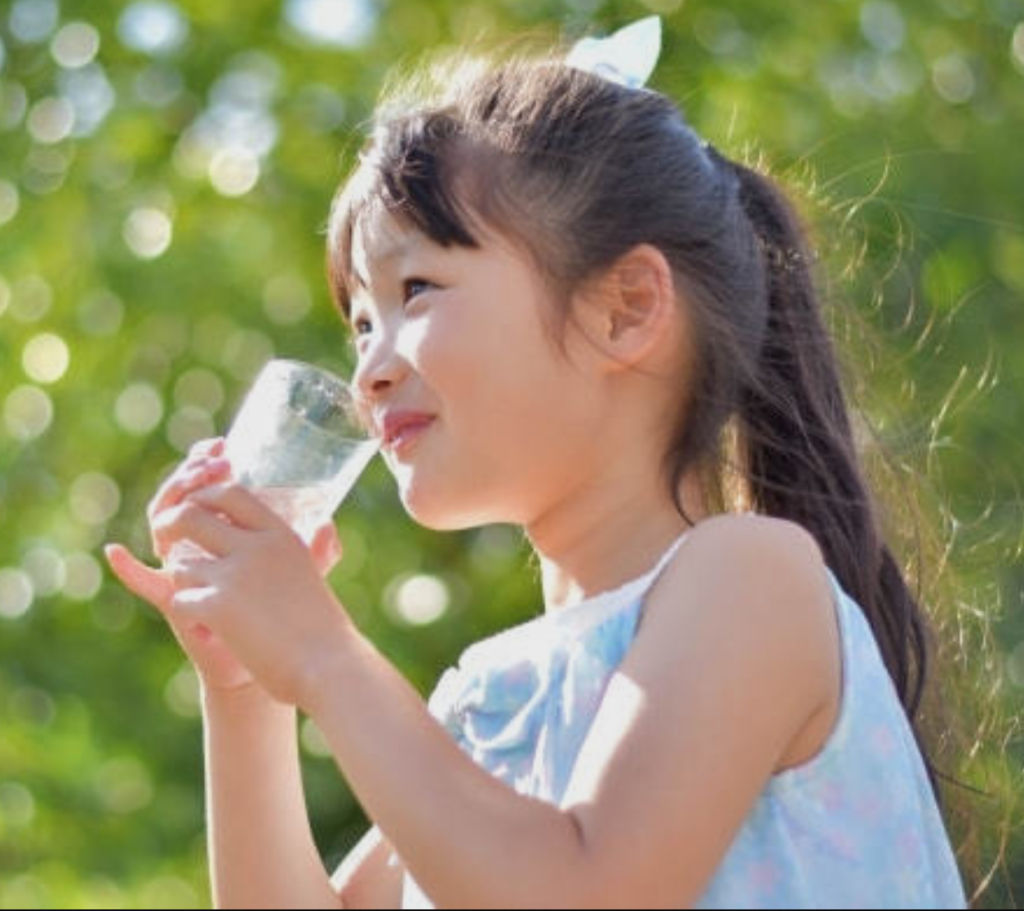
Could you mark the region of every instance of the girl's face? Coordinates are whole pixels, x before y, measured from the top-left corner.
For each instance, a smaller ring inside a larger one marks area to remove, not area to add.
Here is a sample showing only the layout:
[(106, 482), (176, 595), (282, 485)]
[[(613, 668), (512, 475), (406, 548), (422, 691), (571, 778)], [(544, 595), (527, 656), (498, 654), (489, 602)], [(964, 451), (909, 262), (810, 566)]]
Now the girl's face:
[(359, 288), (352, 300), (351, 316), (358, 358), (354, 382), (367, 401), (379, 433), (395, 429), (395, 415), (409, 411), (424, 417), (382, 450), (409, 514), (428, 527), (451, 530), (493, 523), (528, 524), (595, 476), (605, 455), (601, 446), (604, 417), (600, 379), (583, 347), (567, 336), (567, 356), (556, 349), (544, 322), (545, 309), (553, 305), (526, 255), (491, 234), (479, 249), (443, 248), (374, 207), (358, 222), (352, 253)]

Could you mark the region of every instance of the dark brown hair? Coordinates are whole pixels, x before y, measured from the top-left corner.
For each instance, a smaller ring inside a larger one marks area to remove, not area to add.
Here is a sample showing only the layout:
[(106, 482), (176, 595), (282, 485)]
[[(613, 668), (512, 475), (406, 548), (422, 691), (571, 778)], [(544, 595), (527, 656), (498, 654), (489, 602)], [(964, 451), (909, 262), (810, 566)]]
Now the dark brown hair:
[[(329, 269), (338, 304), (347, 312), (352, 277), (351, 236), (367, 206), (380, 205), (442, 246), (477, 247), (481, 226), (495, 227), (527, 249), (563, 306), (557, 315), (564, 327), (571, 293), (639, 244), (655, 245), (666, 256), (691, 312), (694, 361), (664, 464), (665, 486), (682, 515), (681, 481), (692, 469), (716, 480), (721, 494), (727, 477), (740, 478), (744, 507), (799, 523), (815, 537), (829, 566), (847, 592), (862, 606), (914, 731), (929, 665), (930, 638), (926, 619), (881, 533), (876, 505), (861, 468), (837, 359), (823, 320), (810, 246), (795, 211), (771, 178), (723, 156), (697, 136), (673, 101), (656, 91), (628, 89), (550, 59), (515, 59), (491, 65), (461, 64), (396, 96), (381, 110), (358, 169), (335, 202), (330, 229)], [(935, 773), (920, 735), (918, 739), (938, 797)]]

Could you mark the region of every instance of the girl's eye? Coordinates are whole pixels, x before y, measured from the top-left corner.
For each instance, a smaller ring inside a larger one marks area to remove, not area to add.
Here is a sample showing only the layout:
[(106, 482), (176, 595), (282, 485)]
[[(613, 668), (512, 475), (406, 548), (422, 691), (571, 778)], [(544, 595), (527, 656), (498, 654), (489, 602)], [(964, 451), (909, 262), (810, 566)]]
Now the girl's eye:
[(403, 298), (404, 302), (408, 302), (433, 287), (431, 282), (417, 278), (413, 278), (405, 281), (403, 285)]
[(370, 320), (365, 318), (359, 318), (354, 322), (353, 327), (357, 337), (368, 335), (372, 332), (373, 326)]

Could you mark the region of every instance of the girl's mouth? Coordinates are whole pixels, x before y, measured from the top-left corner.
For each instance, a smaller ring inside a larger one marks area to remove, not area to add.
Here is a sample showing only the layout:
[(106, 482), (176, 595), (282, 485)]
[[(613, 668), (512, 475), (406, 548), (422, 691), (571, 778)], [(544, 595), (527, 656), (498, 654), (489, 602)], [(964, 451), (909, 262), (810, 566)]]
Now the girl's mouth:
[(384, 435), (383, 448), (395, 456), (405, 455), (433, 424), (436, 419), (432, 416), (420, 414), (416, 415), (407, 413), (403, 415), (396, 415), (393, 419), (389, 418)]

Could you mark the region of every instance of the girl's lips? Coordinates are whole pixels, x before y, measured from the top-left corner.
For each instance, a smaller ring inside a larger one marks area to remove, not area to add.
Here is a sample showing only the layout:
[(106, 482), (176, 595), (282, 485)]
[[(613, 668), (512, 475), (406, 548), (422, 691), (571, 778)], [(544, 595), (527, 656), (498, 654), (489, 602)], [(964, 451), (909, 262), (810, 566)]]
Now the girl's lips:
[(391, 432), (382, 447), (396, 456), (405, 454), (413, 445), (432, 425), (435, 419), (431, 416), (403, 422)]

